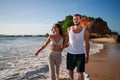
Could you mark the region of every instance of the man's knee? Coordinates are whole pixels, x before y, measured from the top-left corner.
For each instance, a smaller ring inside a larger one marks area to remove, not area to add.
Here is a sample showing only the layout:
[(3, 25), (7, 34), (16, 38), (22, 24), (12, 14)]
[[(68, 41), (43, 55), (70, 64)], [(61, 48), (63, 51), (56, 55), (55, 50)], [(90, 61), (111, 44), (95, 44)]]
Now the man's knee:
[(84, 76), (83, 73), (78, 73), (78, 79), (80, 80), (84, 80)]

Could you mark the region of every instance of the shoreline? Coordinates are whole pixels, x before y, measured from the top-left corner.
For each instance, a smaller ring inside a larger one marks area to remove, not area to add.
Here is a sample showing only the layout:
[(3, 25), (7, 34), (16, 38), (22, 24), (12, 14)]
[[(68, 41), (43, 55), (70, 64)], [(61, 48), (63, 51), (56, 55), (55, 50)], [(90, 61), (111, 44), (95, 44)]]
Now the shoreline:
[[(88, 64), (86, 64), (85, 80), (105, 80), (117, 80), (118, 77), (120, 80), (120, 78), (118, 73), (120, 72), (119, 68), (120, 66), (115, 67), (119, 62), (119, 58), (120, 56), (118, 54), (120, 51), (120, 44), (109, 42), (111, 43), (103, 43), (95, 42), (98, 44), (93, 44), (91, 48), (91, 53), (94, 53), (95, 51), (95, 54), (91, 54), (90, 56), (90, 60)], [(23, 57), (18, 59), (16, 57), (12, 63), (9, 59), (8, 65), (11, 65), (11, 69), (9, 66), (8, 68), (1, 70), (1, 80), (6, 80), (10, 79), (17, 80), (15, 79), (24, 80), (35, 80), (40, 79), (45, 80), (49, 78), (48, 66), (47, 61), (47, 54), (42, 54), (37, 57), (32, 56), (34, 55), (27, 54), (29, 53), (33, 53), (34, 49), (33, 47), (31, 48), (32, 47), (29, 48), (33, 50), (31, 50), (26, 53), (23, 54), (27, 55)], [(66, 52), (65, 50), (62, 54), (62, 62), (60, 72), (60, 78), (63, 78), (63, 79), (60, 80), (65, 80), (64, 78), (68, 78), (68, 71), (66, 69)], [(115, 75), (115, 77), (111, 77), (111, 79), (110, 79), (108, 75)], [(46, 51), (40, 52), (43, 53), (48, 53), (48, 50), (44, 50)], [(75, 69), (75, 78), (77, 78), (77, 73)], [(100, 45), (96, 45), (99, 44), (104, 44), (104, 48)], [(118, 53), (115, 55), (111, 54), (113, 53)], [(20, 51), (23, 50), (23, 51), (25, 50), (21, 48)], [(12, 48), (14, 49), (15, 48), (16, 50), (16, 46)], [(109, 49), (111, 53), (109, 55)], [(26, 45), (21, 47), (23, 47), (25, 46), (26, 49)], [(104, 68), (105, 68), (107, 69), (104, 70)], [(30, 45), (31, 44), (27, 45), (30, 46)], [(107, 78), (104, 79), (104, 78), (105, 77)], [(26, 38), (25, 41), (26, 43)], [(107, 76), (105, 75), (108, 74)], [(35, 42), (34, 44), (36, 44)], [(103, 67), (103, 69), (101, 68)], [(2, 71), (4, 70), (4, 72)], [(105, 74), (103, 74), (104, 72)], [(103, 78), (101, 78), (102, 76)], [(98, 51), (99, 50), (101, 51)], [(113, 52), (114, 51), (116, 52)], [(102, 67), (101, 66), (102, 64)], [(15, 71), (17, 72), (14, 72)]]
[(112, 43), (116, 43), (115, 39), (113, 38), (94, 38), (89, 40), (92, 42), (93, 42), (97, 43), (95, 42), (102, 43), (108, 43), (108, 42)]
[(119, 80), (120, 78), (120, 61), (119, 63), (120, 59), (120, 52), (119, 54), (120, 50), (120, 44), (111, 42), (106, 42), (108, 43), (104, 43), (104, 48), (99, 52), (101, 53), (98, 53), (90, 55), (90, 58), (89, 63), (86, 64), (86, 72), (89, 76), (91, 80)]

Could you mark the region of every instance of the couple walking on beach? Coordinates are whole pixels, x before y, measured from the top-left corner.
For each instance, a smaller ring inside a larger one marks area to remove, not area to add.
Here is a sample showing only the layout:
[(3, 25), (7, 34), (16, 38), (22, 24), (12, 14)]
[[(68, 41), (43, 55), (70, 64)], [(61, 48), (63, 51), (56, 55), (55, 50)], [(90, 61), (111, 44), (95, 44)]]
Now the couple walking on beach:
[(75, 24), (67, 29), (67, 33), (64, 37), (62, 31), (62, 26), (61, 28), (60, 24), (54, 24), (52, 28), (52, 30), (53, 34), (49, 35), (46, 41), (35, 54), (37, 56), (41, 50), (43, 50), (50, 42), (50, 52), (48, 57), (49, 61), (50, 77), (51, 80), (57, 80), (61, 79), (59, 77), (59, 71), (61, 60), (61, 54), (63, 49), (67, 47), (67, 63), (66, 63), (70, 78), (69, 80), (74, 80), (74, 68), (77, 67), (78, 76), (78, 80), (84, 80), (83, 72), (85, 71), (85, 63), (88, 63), (89, 59), (89, 51), (90, 47), (89, 40), (89, 33), (84, 27), (88, 26), (89, 24), (89, 23), (85, 18), (81, 18), (81, 16), (79, 14), (75, 14), (73, 17), (73, 23)]

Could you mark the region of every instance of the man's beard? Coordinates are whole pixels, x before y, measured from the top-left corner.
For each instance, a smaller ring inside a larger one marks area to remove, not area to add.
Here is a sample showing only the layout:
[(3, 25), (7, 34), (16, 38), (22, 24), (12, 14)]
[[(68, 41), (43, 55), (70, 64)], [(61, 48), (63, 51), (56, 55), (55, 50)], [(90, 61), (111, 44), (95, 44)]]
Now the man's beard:
[(78, 24), (74, 24), (77, 26), (81, 25), (80, 24), (79, 22)]

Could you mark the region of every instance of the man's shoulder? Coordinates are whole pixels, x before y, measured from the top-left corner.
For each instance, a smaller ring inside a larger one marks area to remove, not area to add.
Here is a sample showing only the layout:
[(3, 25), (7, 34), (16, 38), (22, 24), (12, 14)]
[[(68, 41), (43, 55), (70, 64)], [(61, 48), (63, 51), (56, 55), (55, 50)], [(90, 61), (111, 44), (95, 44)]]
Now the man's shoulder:
[(69, 30), (73, 27), (71, 26), (67, 28), (67, 31), (71, 31)]

